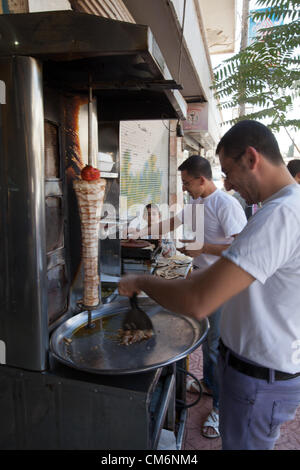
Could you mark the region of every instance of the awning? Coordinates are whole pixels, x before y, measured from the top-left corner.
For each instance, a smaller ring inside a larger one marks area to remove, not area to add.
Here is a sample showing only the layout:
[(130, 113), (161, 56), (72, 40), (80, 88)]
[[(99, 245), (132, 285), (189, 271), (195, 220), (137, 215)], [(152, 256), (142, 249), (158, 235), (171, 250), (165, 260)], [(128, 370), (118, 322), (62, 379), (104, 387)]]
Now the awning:
[[(196, 102), (207, 101), (206, 93), (203, 86), (202, 79), (196, 69), (189, 50), (184, 41), (181, 48), (181, 33), (180, 26), (173, 3), (168, 1), (160, 0), (143, 1), (139, 0), (122, 0), (137, 22), (143, 24), (149, 24), (152, 29), (159, 44), (172, 75), (177, 79), (179, 70), (179, 60), (181, 64), (180, 82), (183, 87), (182, 94), (187, 102)], [(198, 48), (198, 55), (202, 53), (201, 45), (199, 43)], [(185, 28), (188, 27), (186, 23)]]
[(70, 11), (4, 15), (0, 15), (0, 56), (19, 55), (35, 57), (41, 60), (47, 81), (69, 91), (87, 91), (91, 85), (95, 96), (99, 97), (98, 104), (101, 108), (100, 118), (104, 120), (147, 119), (184, 119), (186, 115), (186, 103), (179, 91), (181, 87), (172, 79), (164, 59), (149, 27), (109, 19), (87, 14)]

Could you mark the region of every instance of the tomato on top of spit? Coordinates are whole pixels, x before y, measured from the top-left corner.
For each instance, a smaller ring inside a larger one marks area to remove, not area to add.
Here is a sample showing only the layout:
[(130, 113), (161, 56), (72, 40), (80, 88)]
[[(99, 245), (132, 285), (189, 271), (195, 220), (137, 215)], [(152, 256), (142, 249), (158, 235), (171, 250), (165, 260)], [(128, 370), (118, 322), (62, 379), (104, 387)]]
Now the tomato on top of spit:
[(100, 179), (100, 171), (96, 168), (95, 168), (90, 165), (86, 165), (81, 171), (81, 178), (86, 181), (91, 181), (95, 180)]

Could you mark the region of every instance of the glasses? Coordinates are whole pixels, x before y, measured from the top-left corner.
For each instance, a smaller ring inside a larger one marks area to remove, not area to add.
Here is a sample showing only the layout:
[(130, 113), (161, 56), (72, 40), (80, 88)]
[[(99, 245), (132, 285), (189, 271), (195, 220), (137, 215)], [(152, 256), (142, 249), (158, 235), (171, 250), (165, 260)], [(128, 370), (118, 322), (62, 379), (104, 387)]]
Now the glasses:
[(182, 181), (182, 186), (187, 187), (189, 187), (190, 184), (193, 180), (198, 179), (200, 178), (197, 177), (195, 177), (193, 178), (188, 181)]
[[(234, 166), (234, 164), (233, 162), (229, 170), (225, 170), (222, 168), (221, 176), (225, 179), (228, 179), (230, 174), (231, 173)], [(244, 155), (245, 151), (246, 150), (244, 150), (235, 157), (231, 159), (234, 160), (235, 163), (237, 161)]]

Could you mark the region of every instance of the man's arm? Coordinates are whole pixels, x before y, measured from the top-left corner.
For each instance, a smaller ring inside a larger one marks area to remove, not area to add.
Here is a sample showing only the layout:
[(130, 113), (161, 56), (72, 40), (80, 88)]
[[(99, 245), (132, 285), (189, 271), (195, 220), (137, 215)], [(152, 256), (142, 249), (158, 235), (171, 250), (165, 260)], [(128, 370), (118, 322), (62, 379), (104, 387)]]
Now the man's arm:
[[(196, 257), (202, 254), (208, 254), (217, 256), (221, 256), (223, 251), (229, 248), (230, 244), (217, 244), (205, 243), (201, 249), (197, 250), (190, 250), (187, 245), (187, 247), (182, 248), (178, 249), (179, 251), (188, 256), (192, 257)], [(234, 234), (236, 235), (232, 235), (233, 239), (234, 238), (239, 234)]]
[(177, 216), (162, 221), (157, 224), (154, 224), (149, 227), (148, 226), (140, 230), (133, 229), (132, 231), (128, 231), (128, 238), (142, 238), (148, 235), (149, 233), (155, 236), (161, 237), (163, 235), (167, 233), (172, 232), (178, 228), (182, 223)]
[(200, 274), (196, 272), (186, 279), (180, 280), (165, 280), (151, 275), (137, 276), (130, 276), (122, 278), (119, 285), (119, 294), (130, 296), (135, 292), (143, 291), (161, 305), (171, 311), (200, 319), (205, 317), (214, 311), (225, 302), (249, 286), (255, 279), (254, 277), (227, 259), (221, 258), (204, 272)]

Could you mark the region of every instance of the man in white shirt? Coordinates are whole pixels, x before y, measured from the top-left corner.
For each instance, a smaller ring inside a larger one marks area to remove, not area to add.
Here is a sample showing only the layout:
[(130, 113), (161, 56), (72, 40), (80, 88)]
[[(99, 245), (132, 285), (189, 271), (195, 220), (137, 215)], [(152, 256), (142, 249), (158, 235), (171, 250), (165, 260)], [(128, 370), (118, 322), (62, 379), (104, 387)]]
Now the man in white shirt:
[(219, 372), (220, 384), (220, 427), (223, 449), (273, 449), (280, 432), (280, 424), (292, 419), (300, 402), (300, 317), (299, 313), (300, 245), (300, 186), (296, 184), (285, 165), (275, 138), (267, 127), (255, 121), (243, 120), (231, 128), (222, 138), (217, 149), (223, 171), (231, 188), (239, 192), (248, 204), (262, 202), (262, 208), (251, 218), (243, 231), (233, 242), (228, 250), (224, 251), (221, 258), (203, 273), (195, 274), (188, 279), (167, 281), (149, 276), (123, 278), (120, 282), (119, 291), (125, 296), (141, 289), (165, 307), (173, 311), (200, 319), (208, 315), (224, 303), (222, 311)]
[[(181, 173), (183, 190), (187, 190), (192, 199), (189, 204), (203, 204), (204, 210), (204, 243), (202, 249), (189, 249), (189, 245), (180, 251), (189, 256), (193, 257), (193, 267), (199, 272), (203, 272), (220, 258), (222, 251), (230, 245), (234, 239), (243, 229), (247, 222), (244, 210), (235, 198), (216, 187), (213, 181), (211, 165), (208, 160), (198, 155), (192, 155), (181, 164), (178, 169)], [(203, 392), (212, 396), (212, 409), (203, 424), (202, 429), (203, 436), (209, 438), (219, 437), (219, 388), (217, 374), (218, 348), (220, 333), (219, 328), (221, 312), (221, 308), (217, 308), (209, 317), (210, 328), (203, 344), (203, 379), (200, 383)], [(175, 219), (183, 223), (184, 219), (188, 212), (186, 207), (181, 213), (176, 215)]]
[[(161, 222), (159, 226), (151, 225), (151, 232), (163, 234), (165, 226), (168, 232), (170, 224), (173, 230), (187, 221), (192, 231), (192, 218), (193, 206), (202, 204), (204, 209), (204, 245), (198, 250), (186, 248), (180, 251), (193, 258), (193, 267), (199, 272), (203, 272), (220, 258), (222, 251), (230, 245), (234, 239), (243, 229), (247, 222), (244, 211), (238, 201), (230, 195), (218, 189), (213, 182), (211, 165), (207, 159), (198, 155), (192, 155), (181, 164), (178, 169), (181, 173), (183, 191), (187, 191), (191, 197), (190, 203), (170, 220)], [(219, 329), (221, 309), (219, 308), (210, 315), (210, 327), (207, 337), (203, 345), (203, 379), (201, 383), (202, 390), (212, 396), (212, 409), (202, 427), (202, 433), (205, 437), (212, 438), (219, 437), (219, 389), (216, 371), (218, 357)], [(197, 223), (194, 228), (203, 229), (202, 223)], [(143, 239), (145, 230), (141, 230), (140, 234)], [(201, 213), (193, 212), (200, 217)]]

